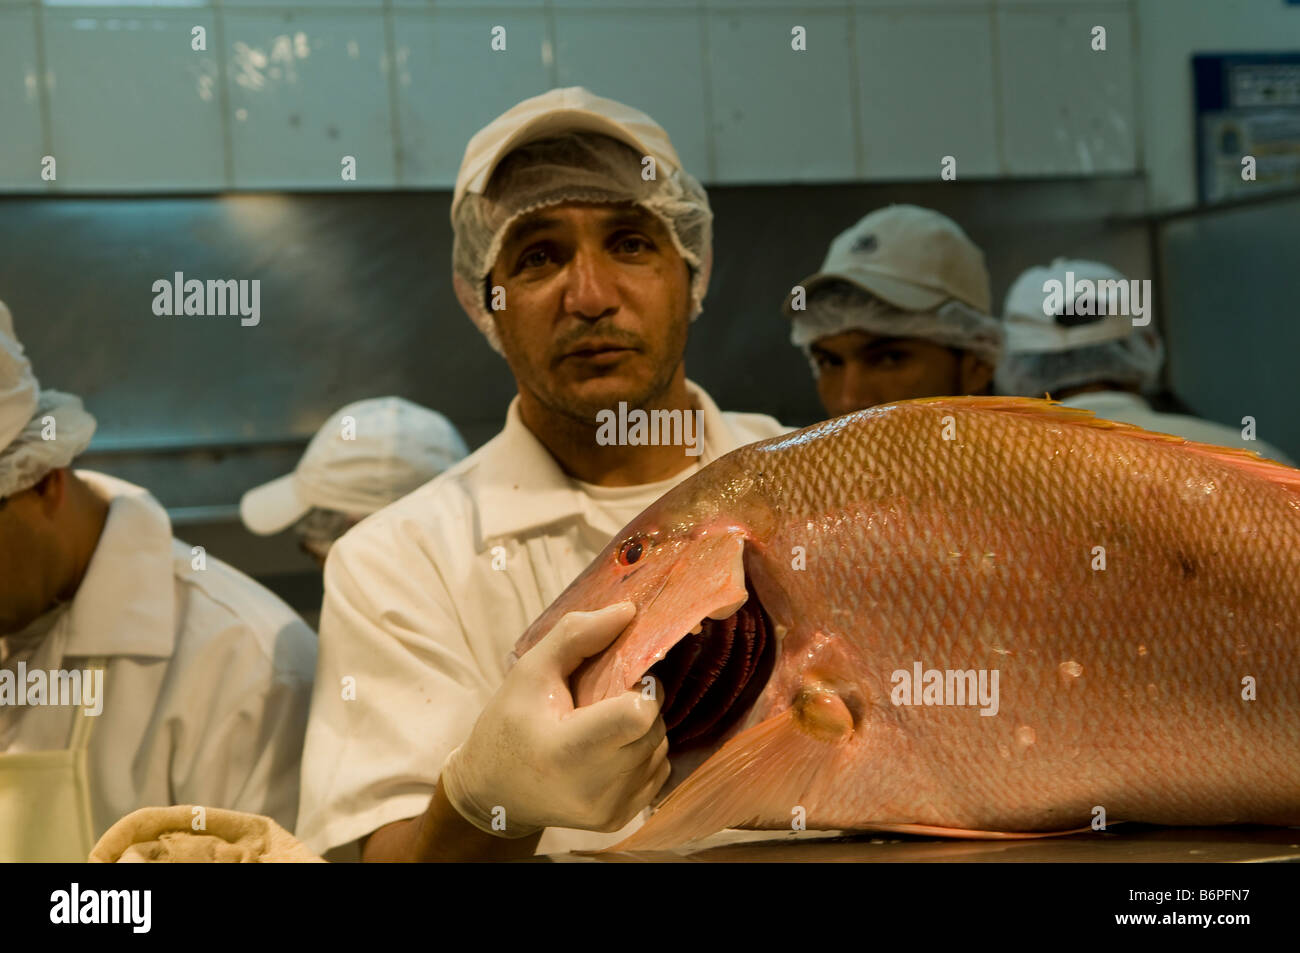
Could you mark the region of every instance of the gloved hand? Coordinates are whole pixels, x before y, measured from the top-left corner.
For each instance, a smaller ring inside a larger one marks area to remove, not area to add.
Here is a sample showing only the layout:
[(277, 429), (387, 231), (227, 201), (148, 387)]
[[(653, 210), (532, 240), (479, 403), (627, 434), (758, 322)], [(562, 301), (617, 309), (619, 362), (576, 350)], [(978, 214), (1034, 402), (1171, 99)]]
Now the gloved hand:
[(625, 601), (594, 612), (568, 612), (543, 639), (519, 659), (481, 713), (468, 739), (448, 756), (441, 770), (441, 785), (452, 807), (482, 831), (507, 838), (523, 837), (550, 826), (610, 832), (619, 830), (647, 805), (667, 780), (670, 769), (665, 724), (660, 716), (661, 692), (655, 691), (653, 700), (643, 698), (641, 687), (575, 710), (567, 678), (584, 660), (606, 648), (633, 619), (636, 608)]

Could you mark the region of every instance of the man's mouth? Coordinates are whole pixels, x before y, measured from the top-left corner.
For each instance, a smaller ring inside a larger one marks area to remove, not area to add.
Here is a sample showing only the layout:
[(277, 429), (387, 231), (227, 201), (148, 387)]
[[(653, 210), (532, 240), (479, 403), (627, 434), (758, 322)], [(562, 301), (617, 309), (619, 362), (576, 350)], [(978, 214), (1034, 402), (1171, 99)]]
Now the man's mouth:
[(609, 344), (593, 344), (570, 350), (564, 354), (564, 358), (575, 358), (581, 360), (589, 360), (622, 355), (634, 352), (635, 348), (621, 345)]

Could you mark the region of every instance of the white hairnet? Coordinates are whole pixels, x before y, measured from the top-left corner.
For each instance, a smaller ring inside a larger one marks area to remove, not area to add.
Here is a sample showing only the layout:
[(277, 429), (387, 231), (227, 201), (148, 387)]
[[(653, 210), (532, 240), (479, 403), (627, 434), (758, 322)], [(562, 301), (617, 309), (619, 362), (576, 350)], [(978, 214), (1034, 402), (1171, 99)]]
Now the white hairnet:
[(511, 152), (495, 169), (484, 193), (466, 193), (454, 214), (453, 272), (458, 280), (457, 295), (495, 351), (502, 351), (485, 299), (485, 283), (511, 224), (537, 209), (569, 202), (636, 203), (664, 222), (677, 250), (691, 268), (691, 320), (701, 312), (711, 266), (712, 214), (704, 188), (686, 172), (657, 163), (654, 180), (643, 178), (643, 157), (628, 144), (598, 133), (576, 132), (527, 143)]
[(1165, 351), (1159, 337), (1148, 329), (1144, 331), (1135, 330), (1123, 339), (1058, 351), (1013, 351), (1009, 329), (1008, 350), (996, 372), (995, 385), (999, 393), (1021, 396), (1039, 396), (1089, 384), (1108, 382), (1149, 392), (1157, 389)]
[(53, 470), (67, 466), (87, 448), (96, 428), (96, 419), (83, 409), (81, 400), (73, 395), (51, 390), (42, 390), (38, 398), (36, 411), (16, 438), (0, 452), (0, 497), (10, 496), (30, 488)]
[(819, 369), (811, 354), (811, 345), (819, 339), (852, 330), (858, 330), (889, 337), (919, 338), (972, 353), (991, 365), (997, 365), (1003, 342), (1003, 331), (998, 320), (954, 299), (948, 301), (931, 311), (915, 312), (895, 308), (848, 281), (834, 280), (815, 288), (808, 296), (806, 310), (793, 312), (791, 342), (802, 349), (818, 375)]
[(307, 542), (328, 548), (353, 526), (357, 520), (344, 512), (314, 507), (293, 526), (297, 536)]
[(69, 465), (88, 445), (96, 427), (96, 419), (83, 409), (80, 399), (72, 395), (50, 390), (42, 390), (14, 330), (12, 316), (8, 308), (0, 301), (0, 497), (10, 496), (32, 487), (52, 470)]

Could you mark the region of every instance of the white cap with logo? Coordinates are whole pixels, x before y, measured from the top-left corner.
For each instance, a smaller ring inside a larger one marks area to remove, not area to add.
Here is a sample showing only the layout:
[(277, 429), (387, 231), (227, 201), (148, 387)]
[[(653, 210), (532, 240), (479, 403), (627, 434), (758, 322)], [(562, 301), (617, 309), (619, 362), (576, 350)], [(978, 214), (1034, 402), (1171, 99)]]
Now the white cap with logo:
[[(1128, 279), (1113, 267), (1098, 262), (1057, 258), (1047, 267), (1033, 267), (1022, 273), (1010, 287), (1004, 306), (1006, 349), (994, 382), (1000, 393), (1035, 397), (1102, 381), (1150, 391), (1157, 387), (1164, 360), (1163, 344), (1153, 327), (1134, 327), (1131, 316), (1109, 299), (1110, 290), (1121, 287), (1127, 298)], [(1085, 281), (1094, 292), (1093, 315), (1067, 317), (1063, 295), (1071, 288), (1082, 288)], [(1049, 282), (1059, 282), (1063, 294), (1055, 297), (1049, 290)]]
[(991, 311), (990, 281), (982, 252), (953, 221), (935, 211), (910, 205), (893, 205), (870, 213), (833, 240), (821, 269), (800, 282), (809, 295), (817, 286), (831, 280), (845, 280), (903, 311), (928, 311), (953, 298), (986, 315)]
[(364, 517), (408, 494), (453, 465), (468, 453), (460, 433), (443, 415), (395, 396), (353, 402), (336, 412), (315, 434), (294, 472), (246, 492), (241, 501), (241, 518), (251, 532), (267, 536), (284, 530), (316, 508)]
[[(791, 341), (806, 350), (815, 339), (855, 328), (883, 335), (924, 338), (972, 352), (995, 364), (1002, 344), (1001, 323), (991, 315), (990, 279), (982, 252), (952, 220), (935, 211), (911, 205), (895, 204), (868, 214), (833, 240), (820, 270), (798, 283), (804, 290), (806, 310), (797, 310), (795, 289), (786, 297), (783, 312), (794, 320)], [(846, 284), (857, 290), (852, 294), (843, 294)], [(879, 306), (864, 307), (866, 299)]]

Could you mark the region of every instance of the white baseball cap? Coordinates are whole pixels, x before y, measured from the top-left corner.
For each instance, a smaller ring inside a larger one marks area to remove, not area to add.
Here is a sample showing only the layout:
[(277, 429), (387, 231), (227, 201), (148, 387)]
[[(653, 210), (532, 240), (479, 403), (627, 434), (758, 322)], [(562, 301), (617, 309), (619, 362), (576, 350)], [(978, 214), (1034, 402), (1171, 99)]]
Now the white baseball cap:
[[(869, 214), (834, 239), (820, 270), (799, 283), (809, 296), (815, 287), (830, 281), (848, 281), (898, 309), (917, 312), (934, 310), (947, 301), (957, 300), (983, 314), (991, 314), (990, 281), (983, 254), (958, 225), (939, 212), (911, 205), (895, 204)], [(786, 298), (785, 313), (794, 318), (793, 293)]]
[(1095, 287), (1098, 282), (1128, 282), (1123, 274), (1106, 264), (1091, 261), (1057, 258), (1048, 267), (1032, 267), (1021, 274), (1011, 286), (1004, 304), (1004, 316), (1008, 353), (1059, 352), (1126, 338), (1136, 330), (1129, 316), (1111, 312), (1103, 300), (1098, 300), (1096, 309), (1102, 316), (1070, 327), (1057, 322), (1058, 310), (1050, 307), (1049, 294), (1044, 286), (1050, 281), (1058, 281), (1063, 289), (1088, 281)]
[(585, 132), (599, 133), (627, 144), (643, 155), (653, 156), (659, 165), (668, 167), (666, 175), (682, 168), (680, 160), (664, 129), (645, 113), (616, 101), (597, 96), (581, 86), (554, 89), (522, 101), (499, 116), (474, 135), (467, 145), (454, 187), (451, 215), (453, 226), (456, 221), (456, 210), (467, 193), (482, 194), (498, 164), (517, 147), (532, 141), (566, 133)]
[[(1013, 284), (1004, 303), (1005, 352), (996, 369), (995, 385), (999, 393), (1034, 396), (1101, 382), (1135, 387), (1144, 392), (1158, 390), (1164, 359), (1164, 345), (1153, 327), (1135, 327), (1130, 316), (1118, 312), (1107, 299), (1112, 286), (1097, 286), (1098, 282), (1123, 282), (1127, 292), (1127, 279), (1116, 269), (1098, 262), (1057, 258), (1047, 267), (1032, 267), (1020, 275)], [(1085, 281), (1092, 283), (1098, 315), (1083, 316), (1078, 323), (1059, 320), (1065, 315), (1064, 298)], [(1061, 282), (1060, 300), (1044, 286), (1050, 281)]]
[(294, 472), (245, 492), (240, 505), (241, 518), (249, 530), (262, 536), (277, 533), (294, 524), (314, 508), (333, 510), (361, 518), (408, 494), (453, 465), (468, 453), (459, 431), (443, 415), (395, 396), (353, 402), (334, 413), (313, 437)]

